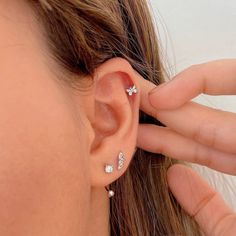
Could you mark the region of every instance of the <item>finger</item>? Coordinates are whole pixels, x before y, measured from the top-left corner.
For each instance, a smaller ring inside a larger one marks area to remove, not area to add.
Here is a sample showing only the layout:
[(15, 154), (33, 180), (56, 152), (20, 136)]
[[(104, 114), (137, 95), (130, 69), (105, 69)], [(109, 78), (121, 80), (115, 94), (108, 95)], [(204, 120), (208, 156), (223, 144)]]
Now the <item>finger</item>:
[(190, 102), (177, 109), (169, 110), (156, 110), (150, 103), (148, 97), (149, 91), (156, 86), (152, 83), (143, 79), (140, 79), (139, 82), (142, 88), (141, 95), (140, 109), (146, 113), (160, 121), (172, 129), (181, 134), (197, 141), (203, 144), (221, 151), (230, 152), (236, 154), (236, 114), (229, 112), (218, 110), (201, 105), (196, 103)]
[(156, 120), (157, 119), (173, 130), (187, 137), (205, 145), (212, 148), (222, 151), (231, 153), (236, 155), (236, 114), (229, 112), (224, 111), (211, 108), (192, 102), (188, 102), (188, 103), (179, 108), (172, 110), (158, 110), (155, 115)]
[(202, 179), (190, 168), (178, 164), (169, 168), (167, 174), (167, 178), (169, 186), (176, 199), (189, 214), (194, 217), (197, 222), (206, 235), (211, 236), (231, 236), (236, 235), (236, 216), (228, 206), (224, 202), (218, 193), (217, 193)]
[(166, 156), (185, 161), (199, 164), (207, 166), (210, 168), (232, 175), (236, 175), (236, 155), (225, 153), (208, 147), (198, 143), (179, 134), (169, 128), (165, 127), (160, 127), (155, 125), (147, 124), (141, 124), (138, 129), (137, 146), (142, 149), (151, 152), (156, 153), (160, 153)]
[(140, 98), (141, 96), (140, 103), (140, 109), (146, 113), (154, 117), (155, 117), (156, 113), (156, 109), (152, 106), (149, 100), (149, 99), (148, 95), (150, 91), (156, 87), (157, 86), (153, 83), (149, 81), (144, 79), (137, 73), (136, 72), (137, 77), (136, 75), (137, 80), (140, 85), (141, 91), (139, 91), (140, 93)]
[(226, 60), (221, 60), (192, 66), (175, 76), (174, 79), (168, 82), (164, 85), (158, 86), (150, 92), (150, 101), (153, 106), (158, 109), (171, 109), (176, 108), (182, 105), (193, 98), (202, 93), (213, 95), (229, 95), (236, 94), (236, 59), (228, 59)]

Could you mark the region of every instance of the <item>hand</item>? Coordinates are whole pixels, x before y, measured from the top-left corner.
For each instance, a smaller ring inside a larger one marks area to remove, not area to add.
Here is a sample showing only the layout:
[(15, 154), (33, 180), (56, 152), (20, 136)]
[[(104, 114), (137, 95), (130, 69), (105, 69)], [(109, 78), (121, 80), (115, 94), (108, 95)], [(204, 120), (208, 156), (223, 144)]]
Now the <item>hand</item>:
[(236, 60), (223, 60), (192, 66), (179, 74), (172, 80), (156, 87), (155, 85), (148, 81), (140, 78), (140, 83), (142, 88), (141, 95), (141, 110), (157, 119), (168, 127), (162, 127), (150, 124), (140, 124), (137, 142), (137, 146), (145, 150), (156, 153), (160, 153), (174, 158), (207, 166), (216, 170), (230, 174), (236, 175), (236, 114), (207, 107), (190, 101), (194, 97), (202, 93), (213, 95), (231, 95), (236, 94)]
[(195, 219), (206, 236), (232, 236), (236, 235), (236, 214), (227, 206), (219, 195), (203, 180), (190, 168), (177, 164), (169, 168), (167, 174), (168, 185), (178, 201), (186, 211), (189, 214)]
[[(231, 174), (236, 174), (236, 114), (210, 108), (188, 101), (201, 93), (214, 95), (231, 94), (236, 94), (236, 60), (221, 60), (191, 67), (175, 77), (174, 80), (157, 87), (146, 80), (140, 79), (142, 89), (141, 93), (141, 109), (157, 119), (168, 127), (161, 127), (149, 124), (140, 124), (137, 145), (145, 150), (159, 153), (179, 159), (204, 165), (217, 170)], [(167, 174), (167, 179), (171, 190), (181, 205), (190, 215), (194, 217), (205, 234), (211, 236), (227, 236), (236, 235), (236, 215), (232, 211), (223, 201), (219, 195), (203, 180), (189, 168), (178, 164), (169, 168)], [(147, 96), (151, 90), (151, 97)]]

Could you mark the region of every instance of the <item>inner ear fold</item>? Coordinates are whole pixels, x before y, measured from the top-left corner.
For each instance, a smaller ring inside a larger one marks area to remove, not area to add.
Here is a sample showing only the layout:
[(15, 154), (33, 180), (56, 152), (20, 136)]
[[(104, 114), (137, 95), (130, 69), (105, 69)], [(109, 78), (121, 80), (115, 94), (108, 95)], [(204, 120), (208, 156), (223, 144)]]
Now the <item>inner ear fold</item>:
[(92, 125), (94, 129), (95, 134), (95, 138), (92, 144), (92, 145), (91, 149), (95, 149), (100, 145), (101, 141), (105, 136), (109, 136), (114, 134), (118, 128), (119, 125), (117, 119), (116, 120), (116, 115), (112, 108), (109, 105), (95, 101), (95, 120), (93, 124)]
[(130, 85), (130, 81), (128, 77), (125, 73), (121, 72), (115, 72), (106, 75), (96, 81), (95, 82), (95, 113), (94, 115), (95, 119), (92, 125), (94, 129), (95, 134), (95, 138), (92, 147), (94, 149), (101, 145), (101, 141), (107, 136), (111, 136), (121, 132), (129, 132), (126, 130), (132, 119), (132, 104), (127, 95), (126, 90)]

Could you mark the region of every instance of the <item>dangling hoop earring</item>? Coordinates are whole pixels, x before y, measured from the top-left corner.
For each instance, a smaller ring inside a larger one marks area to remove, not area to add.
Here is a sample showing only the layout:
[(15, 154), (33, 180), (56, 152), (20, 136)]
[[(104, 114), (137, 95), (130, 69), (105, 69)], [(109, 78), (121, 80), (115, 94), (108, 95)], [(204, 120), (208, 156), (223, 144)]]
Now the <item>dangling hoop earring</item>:
[(115, 194), (113, 190), (109, 190), (107, 186), (104, 188), (106, 189), (108, 193), (108, 197), (110, 198), (114, 196), (114, 194)]

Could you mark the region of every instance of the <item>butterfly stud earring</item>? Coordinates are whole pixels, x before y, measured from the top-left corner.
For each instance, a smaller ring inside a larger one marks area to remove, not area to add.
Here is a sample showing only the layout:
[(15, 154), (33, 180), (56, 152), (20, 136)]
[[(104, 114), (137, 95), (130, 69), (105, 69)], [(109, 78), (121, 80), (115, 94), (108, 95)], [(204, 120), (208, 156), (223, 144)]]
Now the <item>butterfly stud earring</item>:
[(127, 92), (129, 96), (132, 96), (134, 92), (136, 94), (137, 93), (137, 89), (135, 85), (133, 85), (133, 86), (127, 89), (126, 88), (126, 92)]

